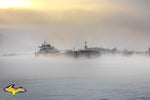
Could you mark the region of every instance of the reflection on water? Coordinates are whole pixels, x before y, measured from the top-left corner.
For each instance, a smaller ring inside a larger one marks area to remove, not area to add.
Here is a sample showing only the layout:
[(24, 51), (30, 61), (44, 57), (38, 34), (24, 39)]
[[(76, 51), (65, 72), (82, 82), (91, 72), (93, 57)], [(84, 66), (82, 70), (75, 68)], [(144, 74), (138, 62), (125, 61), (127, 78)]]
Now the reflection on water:
[[(0, 100), (150, 100), (150, 77), (149, 79), (150, 73), (150, 57), (134, 56), (130, 57), (112, 56), (105, 56), (95, 59), (89, 59), (57, 58), (37, 58), (33, 56), (14, 56), (10, 57), (0, 57)], [(3, 91), (4, 87), (10, 84), (16, 84), (16, 87), (21, 86), (25, 87), (27, 90), (27, 92), (23, 94), (19, 94), (14, 97), (10, 94)]]

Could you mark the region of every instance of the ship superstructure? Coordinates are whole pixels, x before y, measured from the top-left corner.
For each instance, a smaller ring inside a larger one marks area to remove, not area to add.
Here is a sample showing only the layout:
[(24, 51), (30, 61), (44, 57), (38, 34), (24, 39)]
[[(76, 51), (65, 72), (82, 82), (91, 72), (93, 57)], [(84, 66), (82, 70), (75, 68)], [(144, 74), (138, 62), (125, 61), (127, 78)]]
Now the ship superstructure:
[(55, 47), (44, 41), (44, 42), (40, 47), (39, 45), (40, 50), (34, 54), (37, 54), (35, 55), (46, 54), (54, 54), (59, 53), (59, 50), (55, 48)]

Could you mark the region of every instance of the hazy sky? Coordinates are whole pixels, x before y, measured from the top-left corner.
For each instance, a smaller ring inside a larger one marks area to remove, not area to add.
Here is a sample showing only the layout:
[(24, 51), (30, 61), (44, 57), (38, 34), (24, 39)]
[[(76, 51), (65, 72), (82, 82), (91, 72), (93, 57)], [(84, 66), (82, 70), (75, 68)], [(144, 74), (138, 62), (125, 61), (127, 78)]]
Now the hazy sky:
[(59, 49), (72, 49), (73, 47), (78, 48), (82, 48), (86, 39), (88, 42), (89, 46), (94, 46), (110, 48), (116, 47), (122, 49), (127, 48), (133, 50), (146, 50), (150, 45), (150, 15), (149, 11), (150, 7), (150, 0), (0, 0), (0, 52), (9, 51), (15, 52), (16, 51), (30, 50), (35, 51), (36, 47), (41, 44), (41, 42), (45, 40), (51, 43)]

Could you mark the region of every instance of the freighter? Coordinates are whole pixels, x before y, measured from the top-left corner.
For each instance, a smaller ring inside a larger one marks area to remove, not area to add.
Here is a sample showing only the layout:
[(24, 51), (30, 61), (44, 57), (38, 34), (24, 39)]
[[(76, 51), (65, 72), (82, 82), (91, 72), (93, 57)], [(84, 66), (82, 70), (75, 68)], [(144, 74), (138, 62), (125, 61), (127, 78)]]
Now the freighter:
[(83, 49), (75, 50), (76, 49), (70, 50), (59, 50), (55, 48), (55, 47), (44, 41), (44, 42), (40, 47), (39, 45), (40, 50), (37, 52), (35, 52), (36, 57), (37, 56), (41, 55), (56, 56), (56, 55), (59, 56), (68, 56), (77, 58), (80, 57), (99, 57), (100, 55), (107, 54), (118, 54), (125, 55), (125, 56), (137, 54), (141, 54), (144, 55), (142, 54), (150, 55), (150, 49), (149, 47), (148, 51), (144, 52), (133, 51), (129, 51), (126, 49), (122, 51), (119, 51), (115, 48), (111, 49), (100, 47), (102, 48), (94, 47), (89, 47), (88, 48), (87, 43), (85, 40), (85, 45)]
[(85, 40), (85, 45), (84, 49), (74, 50), (76, 49), (72, 50), (65, 50), (61, 51), (57, 49), (53, 46), (52, 46), (46, 42), (44, 40), (44, 42), (40, 47), (39, 45), (40, 50), (34, 54), (37, 56), (42, 55), (51, 55), (49, 56), (55, 55), (64, 56), (62, 55), (74, 57), (76, 58), (77, 57), (93, 57), (101, 55), (100, 54), (100, 48), (94, 47), (95, 48), (90, 48), (87, 46), (87, 42)]
[(40, 47), (39, 45), (40, 50), (37, 52), (35, 52), (35, 54), (36, 56), (41, 55), (51, 55), (58, 54), (60, 51), (53, 46), (44, 41), (44, 42)]

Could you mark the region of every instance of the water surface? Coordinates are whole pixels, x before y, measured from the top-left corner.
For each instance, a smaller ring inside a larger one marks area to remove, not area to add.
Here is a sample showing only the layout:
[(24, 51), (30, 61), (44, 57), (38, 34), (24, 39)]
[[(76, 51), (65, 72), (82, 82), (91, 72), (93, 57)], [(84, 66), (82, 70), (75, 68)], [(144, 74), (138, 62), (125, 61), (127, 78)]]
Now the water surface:
[[(88, 59), (80, 58), (82, 59), (64, 58), (63, 57), (57, 58), (58, 57), (51, 58), (45, 57), (47, 58), (41, 57), (43, 58), (37, 58), (33, 56), (7, 56), (5, 57), (0, 57), (0, 100), (150, 100), (150, 57), (138, 56), (125, 57), (119, 56), (104, 56), (97, 58), (92, 59)], [(17, 86), (22, 86), (27, 89), (27, 93), (18, 94), (15, 96), (13, 96), (9, 93), (3, 91), (3, 88), (11, 84), (15, 84), (17, 88)]]

